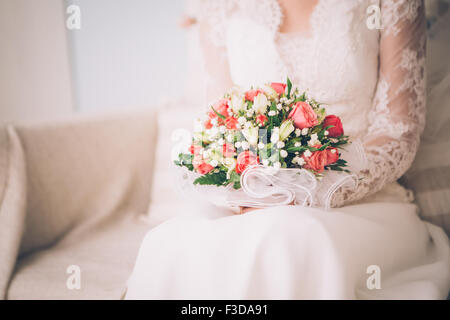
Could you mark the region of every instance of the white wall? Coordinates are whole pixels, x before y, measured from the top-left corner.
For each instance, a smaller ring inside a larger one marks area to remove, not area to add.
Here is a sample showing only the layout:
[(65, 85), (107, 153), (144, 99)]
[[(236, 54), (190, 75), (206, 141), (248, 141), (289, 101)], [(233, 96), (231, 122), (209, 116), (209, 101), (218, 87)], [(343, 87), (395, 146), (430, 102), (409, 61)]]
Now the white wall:
[(72, 100), (71, 81), (62, 1), (48, 0), (31, 1), (27, 0), (0, 0), (0, 123), (45, 118), (72, 113)]
[(81, 11), (81, 29), (68, 31), (71, 50), (72, 66), (77, 109), (83, 111), (124, 108), (152, 107), (165, 97), (173, 97), (181, 94), (185, 84), (186, 62), (186, 47), (184, 31), (178, 28), (177, 23), (183, 12), (183, 0), (67, 0), (65, 5), (74, 4), (78, 5)]

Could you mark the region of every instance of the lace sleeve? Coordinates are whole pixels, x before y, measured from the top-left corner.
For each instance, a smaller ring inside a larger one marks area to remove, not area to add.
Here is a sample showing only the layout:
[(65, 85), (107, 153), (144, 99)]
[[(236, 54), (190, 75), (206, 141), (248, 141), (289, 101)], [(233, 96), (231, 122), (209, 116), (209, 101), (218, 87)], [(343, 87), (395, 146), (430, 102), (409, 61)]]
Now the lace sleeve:
[(203, 56), (205, 74), (206, 94), (207, 100), (210, 101), (218, 98), (232, 86), (232, 82), (227, 58), (225, 41), (226, 35), (226, 22), (228, 17), (234, 6), (234, 1), (230, 0), (202, 0), (201, 4), (201, 8), (199, 16), (199, 23), (200, 43)]
[(370, 126), (363, 142), (368, 162), (368, 168), (358, 173), (359, 181), (358, 187), (354, 190), (341, 189), (335, 195), (331, 205), (336, 208), (356, 201), (380, 190), (387, 184), (393, 182), (403, 175), (410, 166), (415, 156), (419, 143), (420, 136), (424, 128), (426, 100), (425, 87), (425, 45), (426, 41), (425, 26), (424, 3), (420, 0), (382, 0), (381, 13), (383, 27), (380, 31), (379, 72), (379, 78), (371, 112), (369, 114)]

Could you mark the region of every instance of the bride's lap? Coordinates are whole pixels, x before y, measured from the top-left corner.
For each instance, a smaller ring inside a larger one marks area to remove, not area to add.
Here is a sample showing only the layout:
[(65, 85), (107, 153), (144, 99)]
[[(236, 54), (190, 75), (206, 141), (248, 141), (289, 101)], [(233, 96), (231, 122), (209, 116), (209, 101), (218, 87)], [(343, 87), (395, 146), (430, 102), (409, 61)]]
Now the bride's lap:
[[(395, 239), (395, 246), (407, 245), (412, 241), (417, 241), (419, 245), (427, 242), (423, 241), (427, 236), (427, 229), (417, 216), (415, 205), (402, 203), (370, 203), (350, 206), (328, 211), (316, 208), (307, 208), (296, 206), (283, 206), (256, 210), (242, 215), (233, 214), (230, 210), (208, 206), (197, 208), (200, 212), (171, 219), (159, 226), (149, 231), (148, 237), (163, 235), (167, 232), (172, 233), (174, 229), (178, 229), (184, 236), (184, 241), (188, 241), (188, 233), (204, 233), (209, 234), (212, 242), (228, 241), (228, 233), (244, 242), (249, 238), (263, 241), (267, 238), (280, 237), (289, 238), (307, 234), (309, 236), (303, 240), (312, 242), (321, 237), (328, 237), (337, 243), (345, 241), (356, 241), (360, 247), (366, 245), (373, 246), (371, 242), (376, 241), (382, 244)], [(403, 235), (403, 242), (399, 236)], [(176, 246), (176, 241), (171, 242)], [(414, 239), (410, 238), (414, 234)]]
[[(428, 233), (426, 227), (415, 214), (415, 206), (407, 204), (376, 203), (346, 207), (329, 211), (291, 206), (264, 209), (237, 216), (229, 212), (207, 212), (214, 207), (201, 209), (207, 211), (195, 216), (189, 215), (171, 219), (148, 232), (142, 244), (132, 280), (133, 292), (148, 291), (144, 296), (160, 296), (160, 290), (167, 287), (163, 281), (169, 281), (178, 288), (180, 297), (247, 297), (241, 292), (258, 292), (250, 297), (266, 298), (274, 296), (288, 298), (311, 297), (354, 297), (354, 287), (364, 287), (367, 276), (367, 268), (372, 265), (378, 265), (386, 274), (395, 268), (401, 270), (417, 261), (426, 254)], [(336, 285), (336, 282), (357, 279), (355, 285)], [(216, 292), (214, 288), (228, 288)], [(301, 287), (293, 284), (302, 283)]]

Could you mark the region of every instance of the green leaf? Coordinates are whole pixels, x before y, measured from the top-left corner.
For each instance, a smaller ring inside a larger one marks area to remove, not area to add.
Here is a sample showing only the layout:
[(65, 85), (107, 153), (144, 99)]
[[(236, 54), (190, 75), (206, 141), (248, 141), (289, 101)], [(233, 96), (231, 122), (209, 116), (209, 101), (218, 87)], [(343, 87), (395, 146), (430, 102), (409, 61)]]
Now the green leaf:
[(208, 185), (223, 186), (230, 184), (227, 180), (226, 172), (222, 171), (218, 171), (220, 172), (211, 172), (205, 175), (201, 176), (194, 181), (194, 184), (204, 185)]
[(233, 188), (237, 190), (241, 188), (240, 179), (240, 175), (233, 170), (230, 174), (230, 179), (229, 183), (231, 183), (233, 184)]
[(308, 148), (304, 146), (299, 146), (301, 147), (291, 147), (287, 148), (287, 151), (290, 153), (301, 152), (299, 153), (306, 151)]
[(225, 116), (217, 112), (214, 108), (214, 107), (211, 106), (211, 108), (215, 113), (217, 116), (223, 120), (227, 119), (226, 118)]
[(174, 161), (175, 165), (182, 167), (186, 167), (187, 168), (191, 171), (194, 169), (192, 164), (192, 160), (193, 156), (190, 154), (186, 154), (182, 153), (178, 155), (178, 160), (176, 160)]
[(289, 78), (288, 76), (287, 78), (287, 89), (288, 89), (287, 93), (287, 97), (290, 98), (291, 91), (292, 87), (292, 83), (290, 79)]

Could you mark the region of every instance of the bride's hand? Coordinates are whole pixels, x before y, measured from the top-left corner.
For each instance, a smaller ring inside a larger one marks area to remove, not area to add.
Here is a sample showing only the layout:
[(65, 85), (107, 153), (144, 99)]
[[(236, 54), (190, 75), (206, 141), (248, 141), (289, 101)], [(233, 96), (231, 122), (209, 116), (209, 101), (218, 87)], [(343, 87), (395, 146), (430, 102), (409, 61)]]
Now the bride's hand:
[(240, 211), (239, 209), (239, 214), (242, 214), (250, 212), (261, 208), (244, 207), (241, 206), (239, 207)]

